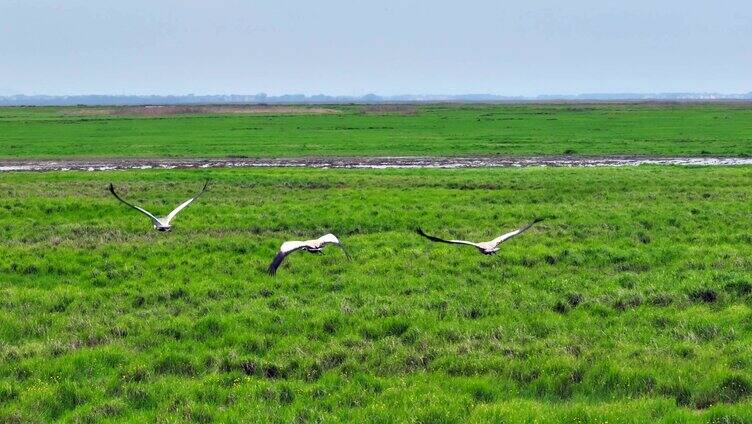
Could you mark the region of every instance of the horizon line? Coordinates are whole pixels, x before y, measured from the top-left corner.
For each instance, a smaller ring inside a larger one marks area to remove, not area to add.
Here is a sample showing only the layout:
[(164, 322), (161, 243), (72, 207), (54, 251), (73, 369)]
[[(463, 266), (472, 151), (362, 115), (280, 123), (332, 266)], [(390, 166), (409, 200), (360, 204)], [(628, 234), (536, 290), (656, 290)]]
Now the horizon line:
[(456, 94), (422, 94), (379, 95), (371, 93), (359, 96), (355, 95), (297, 94), (269, 95), (265, 93), (249, 94), (121, 94), (29, 95), (24, 94), (0, 95), (0, 106), (124, 106), (147, 105), (234, 104), (340, 104), (353, 103), (357, 104), (380, 103), (467, 103), (561, 102), (641, 102), (662, 101), (667, 102), (718, 101), (752, 101), (752, 91), (747, 93), (729, 94), (710, 92), (617, 93), (541, 94), (533, 96), (516, 96), (480, 93)]
[(221, 96), (243, 96), (250, 97), (254, 96), (277, 97), (302, 96), (307, 97), (319, 97), (356, 98), (373, 96), (386, 98), (399, 97), (448, 97), (481, 96), (515, 98), (560, 97), (596, 96), (607, 95), (611, 96), (626, 95), (648, 96), (661, 95), (704, 95), (737, 96), (752, 94), (752, 90), (744, 92), (694, 91), (689, 90), (685, 91), (599, 91), (572, 93), (564, 93), (514, 94), (503, 94), (488, 92), (466, 92), (457, 94), (441, 93), (416, 93), (382, 94), (375, 92), (370, 92), (363, 94), (338, 94), (293, 92), (278, 94), (271, 94), (261, 91), (253, 93), (232, 92), (228, 93), (171, 93), (167, 94), (145, 93), (118, 93), (96, 92), (73, 94), (20, 93), (6, 94), (12, 90), (6, 90), (0, 97), (74, 97), (97, 96), (122, 97), (198, 97)]

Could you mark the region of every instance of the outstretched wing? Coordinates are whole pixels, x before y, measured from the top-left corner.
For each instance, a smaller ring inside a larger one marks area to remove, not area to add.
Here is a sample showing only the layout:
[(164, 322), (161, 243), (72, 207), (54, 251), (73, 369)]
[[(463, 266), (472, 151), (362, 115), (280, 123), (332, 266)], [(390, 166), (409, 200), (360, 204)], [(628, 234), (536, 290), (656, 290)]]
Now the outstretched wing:
[(166, 219), (168, 223), (183, 209), (193, 202), (196, 199), (200, 196), (206, 191), (209, 181), (207, 180), (201, 191), (197, 194), (191, 198), (181, 204), (172, 211), (167, 215)]
[(335, 245), (341, 249), (349, 260), (352, 260), (351, 256), (348, 251), (342, 244), (337, 237), (330, 233), (320, 237), (317, 241), (323, 246), (328, 245), (326, 244), (331, 244)]
[(322, 244), (322, 245), (327, 244), (333, 244), (331, 243), (338, 244), (339, 242), (338, 238), (333, 234), (329, 233), (322, 236), (316, 240), (318, 242)]
[(497, 245), (503, 242), (524, 232), (530, 228), (535, 224), (543, 220), (543, 218), (536, 218), (534, 221), (514, 231), (502, 235), (491, 241), (492, 245)]
[(159, 221), (154, 215), (142, 208), (134, 205), (122, 199), (116, 192), (113, 184), (111, 183), (109, 186), (109, 191), (114, 195), (116, 199), (132, 208), (133, 208), (146, 215), (155, 225), (160, 223)]
[(340, 243), (336, 243), (335, 245), (339, 247), (344, 253), (348, 260), (352, 260), (352, 258), (348, 250)]
[(432, 241), (453, 244), (460, 244), (473, 246), (477, 248), (477, 244), (472, 242), (461, 240), (447, 240), (443, 239), (433, 236), (428, 235), (420, 228), (418, 228), (417, 231), (418, 234)]
[(268, 274), (274, 276), (276, 273), (277, 269), (281, 264), (287, 255), (293, 252), (301, 249), (306, 246), (304, 242), (296, 241), (289, 241), (283, 243), (280, 249), (269, 266), (267, 270)]
[(276, 273), (277, 269), (281, 264), (285, 258), (290, 252), (279, 251), (276, 255), (271, 263), (268, 267), (267, 271), (269, 275), (274, 276)]

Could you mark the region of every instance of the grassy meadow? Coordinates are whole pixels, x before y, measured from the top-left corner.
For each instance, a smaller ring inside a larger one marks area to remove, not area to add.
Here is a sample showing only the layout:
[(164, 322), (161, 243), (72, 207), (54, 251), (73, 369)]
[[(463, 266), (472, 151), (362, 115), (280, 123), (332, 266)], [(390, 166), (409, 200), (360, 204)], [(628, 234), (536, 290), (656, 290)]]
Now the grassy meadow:
[(127, 114), (138, 109), (76, 108), (0, 108), (0, 158), (124, 157), (327, 156), (337, 155), (372, 156), (531, 155), (611, 155), (615, 154), (744, 156), (752, 154), (752, 108), (747, 104), (565, 104), (531, 105), (438, 105), (378, 107), (358, 106), (326, 106), (322, 114), (319, 107), (298, 107), (298, 113), (224, 113), (145, 115)]
[[(535, 422), (752, 422), (752, 194), (752, 168), (637, 167), (584, 169), (356, 170), (260, 169), (26, 173), (0, 174), (0, 422), (98, 421), (169, 422)], [(363, 116), (355, 114), (283, 117), (184, 117), (173, 119), (82, 119), (56, 126), (54, 117), (2, 118), (2, 156), (71, 155), (155, 155), (168, 143), (176, 154), (210, 155), (217, 144), (234, 154), (256, 154), (263, 144), (270, 154), (371, 153), (558, 153), (569, 147), (581, 153), (628, 152), (651, 144), (648, 153), (748, 153), (750, 111), (711, 107), (663, 108), (644, 113), (625, 106), (573, 112), (551, 106), (549, 115), (535, 116), (538, 107), (427, 108), (415, 116)], [(482, 256), (471, 248), (430, 243), (413, 233), (417, 225), (436, 235), (488, 240), (538, 216), (548, 219), (504, 246), (498, 256)], [(213, 180), (210, 191), (178, 216), (172, 233), (153, 232), (147, 219), (113, 199), (105, 189), (112, 180), (125, 198), (163, 214), (196, 191), (207, 176)], [(282, 240), (314, 238), (329, 230), (340, 236), (354, 257), (350, 263), (338, 249), (290, 255), (275, 279), (263, 273)], [(278, 125), (292, 128), (262, 144), (264, 129), (239, 131), (236, 137), (228, 129)], [(667, 124), (650, 129), (656, 113), (698, 127), (679, 131)], [(479, 114), (526, 114), (531, 120), (477, 121)], [(309, 141), (295, 125), (324, 128)], [(336, 125), (401, 129), (336, 130)], [(581, 129), (594, 119), (602, 123), (602, 132)], [(116, 144), (103, 144), (113, 134), (123, 134)], [(599, 133), (601, 142), (580, 144)], [(560, 136), (540, 137), (565, 128)], [(346, 142), (355, 131), (363, 137)]]

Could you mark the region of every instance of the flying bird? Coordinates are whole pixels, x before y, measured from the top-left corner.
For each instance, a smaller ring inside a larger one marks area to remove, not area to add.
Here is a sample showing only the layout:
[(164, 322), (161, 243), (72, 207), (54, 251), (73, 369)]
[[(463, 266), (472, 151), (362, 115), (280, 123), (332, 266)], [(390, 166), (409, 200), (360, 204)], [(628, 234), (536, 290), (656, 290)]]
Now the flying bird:
[(502, 235), (490, 241), (477, 243), (463, 240), (447, 240), (428, 235), (420, 228), (417, 229), (417, 233), (422, 236), (427, 238), (432, 241), (453, 244), (459, 244), (472, 246), (478, 249), (482, 253), (488, 255), (494, 254), (500, 250), (499, 245), (504, 242), (524, 232), (534, 225), (534, 224), (543, 220), (543, 218), (537, 218), (532, 222), (514, 231)]
[(300, 250), (306, 251), (312, 253), (320, 253), (325, 246), (331, 244), (335, 245), (342, 249), (348, 259), (351, 259), (350, 255), (340, 242), (337, 237), (332, 234), (327, 234), (317, 239), (302, 241), (287, 241), (282, 244), (278, 252), (266, 271), (272, 276), (276, 274), (276, 271), (288, 254)]
[(121, 202), (137, 210), (147, 216), (151, 221), (155, 229), (162, 232), (167, 232), (171, 230), (171, 222), (179, 212), (185, 208), (206, 191), (209, 181), (207, 180), (199, 193), (181, 204), (164, 217), (157, 217), (153, 214), (142, 208), (125, 201), (117, 194), (112, 183), (109, 186), (109, 191)]

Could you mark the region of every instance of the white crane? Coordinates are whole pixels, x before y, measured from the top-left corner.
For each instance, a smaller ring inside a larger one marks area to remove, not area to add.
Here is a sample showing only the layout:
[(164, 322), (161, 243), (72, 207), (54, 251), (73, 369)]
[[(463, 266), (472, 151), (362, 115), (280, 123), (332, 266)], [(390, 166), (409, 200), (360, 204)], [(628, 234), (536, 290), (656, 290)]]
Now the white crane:
[(164, 217), (157, 217), (143, 208), (134, 205), (122, 199), (115, 191), (113, 184), (111, 183), (109, 187), (110, 192), (121, 202), (137, 210), (147, 216), (151, 221), (155, 229), (162, 232), (167, 232), (171, 230), (171, 222), (178, 213), (190, 204), (206, 191), (209, 181), (207, 180), (199, 193), (181, 204)]
[(330, 233), (319, 238), (305, 241), (287, 241), (282, 244), (278, 252), (269, 266), (267, 271), (271, 275), (275, 275), (276, 271), (287, 255), (293, 252), (300, 250), (306, 251), (312, 253), (320, 253), (325, 246), (331, 244), (335, 245), (342, 249), (348, 259), (351, 259), (349, 254), (337, 237)]
[(499, 245), (505, 241), (524, 232), (534, 225), (534, 224), (543, 220), (543, 218), (537, 218), (532, 222), (514, 231), (502, 235), (490, 241), (484, 242), (473, 242), (462, 240), (447, 240), (425, 234), (422, 229), (418, 228), (417, 233), (422, 236), (427, 238), (432, 241), (453, 244), (459, 244), (472, 246), (478, 249), (482, 253), (488, 255), (494, 254), (500, 250)]

